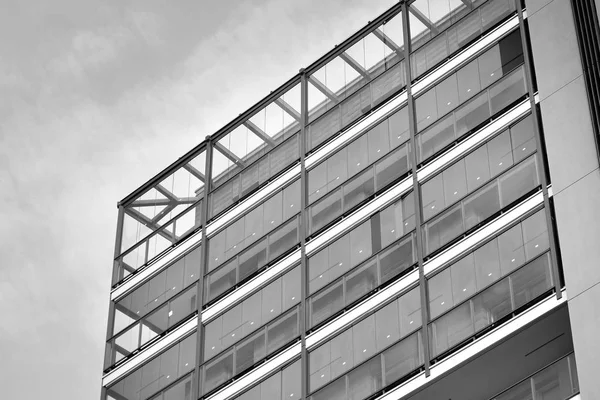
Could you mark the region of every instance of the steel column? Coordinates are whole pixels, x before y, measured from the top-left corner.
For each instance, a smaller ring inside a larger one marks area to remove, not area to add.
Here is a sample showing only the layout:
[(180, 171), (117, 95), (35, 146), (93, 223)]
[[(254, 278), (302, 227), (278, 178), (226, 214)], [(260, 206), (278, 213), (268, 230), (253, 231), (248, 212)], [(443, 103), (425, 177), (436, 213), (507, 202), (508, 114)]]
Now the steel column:
[(307, 317), (306, 313), (307, 289), (307, 281), (308, 275), (307, 271), (306, 248), (307, 224), (306, 212), (307, 202), (307, 176), (305, 160), (306, 156), (306, 127), (308, 119), (308, 78), (304, 69), (300, 69), (301, 83), (301, 114), (300, 125), (301, 125), (299, 150), (300, 148), (301, 175), (300, 179), (301, 185), (301, 211), (299, 228), (301, 251), (301, 280), (300, 284), (301, 290), (300, 322), (301, 342), (301, 400), (306, 400), (308, 389), (308, 356), (306, 346), (306, 321)]
[(421, 220), (421, 199), (417, 175), (416, 118), (411, 86), (412, 81), (410, 59), (411, 44), (408, 7), (405, 3), (402, 10), (404, 42), (404, 47), (407, 100), (410, 139), (413, 186), (413, 191), (416, 233), (416, 247), (418, 264), (420, 293), (421, 301), (422, 333), (424, 356), (424, 364), (426, 377), (430, 375), (430, 359), (428, 327), (429, 315), (427, 286), (425, 280), (423, 261), (423, 246)]
[(198, 317), (196, 352), (195, 373), (193, 379), (192, 388), (193, 400), (198, 399), (201, 393), (200, 382), (201, 370), (200, 365), (203, 358), (203, 339), (204, 331), (201, 316), (203, 301), (204, 278), (207, 268), (207, 256), (208, 246), (206, 232), (206, 227), (208, 218), (209, 204), (209, 194), (211, 189), (212, 177), (212, 164), (213, 146), (209, 136), (207, 136), (206, 141), (205, 173), (206, 179), (204, 189), (204, 199), (203, 199), (201, 220), (202, 228), (200, 267), (199, 279), (197, 285), (197, 319)]

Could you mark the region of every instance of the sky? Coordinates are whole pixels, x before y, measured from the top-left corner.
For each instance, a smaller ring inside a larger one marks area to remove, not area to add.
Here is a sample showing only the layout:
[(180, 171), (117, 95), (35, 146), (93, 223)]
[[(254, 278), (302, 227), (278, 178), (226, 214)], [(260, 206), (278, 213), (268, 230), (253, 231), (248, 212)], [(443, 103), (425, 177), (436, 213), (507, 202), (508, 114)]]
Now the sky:
[(0, 222), (0, 389), (5, 399), (99, 399), (118, 201), (298, 72), (392, 5), (395, 0), (146, 0), (142, 1), (120, 0), (0, 0)]

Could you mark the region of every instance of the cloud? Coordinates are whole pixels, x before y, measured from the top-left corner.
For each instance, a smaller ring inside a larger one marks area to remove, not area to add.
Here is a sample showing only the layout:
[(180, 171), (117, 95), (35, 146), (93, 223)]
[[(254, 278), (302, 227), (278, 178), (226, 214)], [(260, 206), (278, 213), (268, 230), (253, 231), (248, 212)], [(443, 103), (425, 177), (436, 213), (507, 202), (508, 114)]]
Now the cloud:
[(64, 51), (49, 62), (46, 71), (56, 78), (62, 78), (66, 76), (70, 78), (76, 77), (80, 80), (84, 79), (87, 73), (96, 71), (111, 65), (117, 61), (120, 55), (132, 41), (132, 32), (121, 26), (113, 26), (92, 31), (88, 30), (76, 32), (72, 38), (70, 44)]
[[(7, 398), (48, 398), (67, 399), (98, 398), (103, 355), (116, 217), (116, 202), (222, 126), (367, 22), (368, 16), (381, 12), (383, 1), (342, 0), (294, 2), (274, 0), (203, 2), (183, 0), (175, 7), (170, 3), (109, 1), (100, 5), (87, 1), (57, 0), (64, 12), (43, 2), (23, 3), (19, 21), (1, 25), (20, 29), (0, 67), (0, 193), (0, 312), (4, 320), (0, 327), (0, 352), (11, 367), (0, 370), (0, 385)], [(36, 376), (36, 385), (30, 385), (31, 376)]]

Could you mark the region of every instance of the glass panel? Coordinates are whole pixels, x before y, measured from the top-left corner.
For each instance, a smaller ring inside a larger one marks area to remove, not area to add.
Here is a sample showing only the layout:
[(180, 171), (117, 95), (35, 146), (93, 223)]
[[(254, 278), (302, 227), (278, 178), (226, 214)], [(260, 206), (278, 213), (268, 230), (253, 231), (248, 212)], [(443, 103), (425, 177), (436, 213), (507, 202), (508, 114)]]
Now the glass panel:
[(510, 168), (513, 164), (513, 153), (511, 149), (510, 140), (508, 132), (504, 132), (489, 142), (486, 147), (487, 147), (489, 160), (488, 162), (490, 171), (492, 176), (495, 176)]
[[(207, 301), (212, 301), (225, 292), (241, 282), (249, 278), (266, 265), (292, 248), (299, 241), (297, 230), (298, 222), (298, 218), (294, 218), (259, 241), (223, 266), (220, 267), (208, 275), (207, 284)], [(213, 257), (217, 261), (221, 257)], [(211, 239), (212, 240), (216, 239), (218, 235)]]
[(570, 374), (568, 358), (565, 358), (545, 369), (533, 376), (533, 384), (536, 399), (553, 400), (564, 400), (575, 394), (571, 382), (571, 374)]
[(516, 226), (503, 233), (498, 239), (498, 244), (500, 255), (500, 266), (502, 275), (506, 275), (518, 267), (517, 266), (522, 265), (525, 260), (522, 231), (521, 226)]
[(430, 310), (431, 318), (435, 318), (453, 306), (452, 297), (452, 290), (450, 269), (446, 269), (428, 280), (429, 288)]
[(432, 356), (435, 357), (461, 342), (466, 338), (471, 336), (475, 333), (472, 319), (471, 308), (471, 304), (468, 302), (463, 304), (434, 322), (430, 324), (432, 345)]
[(418, 332), (383, 352), (384, 364), (385, 382), (388, 385), (397, 381), (404, 376), (418, 368), (422, 364)]
[(300, 267), (296, 267), (262, 289), (206, 325), (205, 334), (204, 360), (209, 360), (227, 348), (263, 326), (299, 303), (299, 281)]
[(531, 381), (529, 379), (520, 383), (512, 388), (508, 391), (496, 397), (494, 400), (533, 400), (532, 393), (531, 385)]
[(458, 95), (459, 102), (463, 103), (468, 100), (482, 89), (479, 77), (479, 67), (478, 60), (474, 60), (462, 68), (457, 73)]
[(453, 141), (456, 137), (455, 130), (454, 115), (449, 115), (438, 122), (432, 127), (418, 136), (419, 152), (419, 160), (422, 161), (427, 159), (443, 149)]
[(346, 296), (345, 304), (350, 304), (357, 300), (378, 286), (377, 265), (376, 259), (369, 261), (357, 270), (349, 275), (345, 280), (346, 282), (345, 288)]
[[(181, 377), (189, 373), (193, 368), (193, 361), (196, 351), (196, 343), (197, 339), (195, 333), (182, 340), (133, 372), (124, 378), (107, 388), (107, 392), (115, 398), (124, 398), (128, 400), (144, 400), (155, 394), (161, 390), (175, 382)], [(170, 389), (173, 394), (180, 390), (176, 386), (183, 386), (181, 392), (186, 393), (186, 388), (191, 388), (184, 383), (187, 379)], [(192, 358), (186, 356), (191, 353)]]
[(413, 238), (412, 236), (382, 252), (378, 257), (381, 283), (384, 283), (392, 279), (406, 270), (415, 263), (415, 259)]
[(341, 215), (342, 211), (342, 190), (338, 189), (322, 200), (312, 205), (310, 209), (310, 233), (314, 232), (320, 229), (329, 223), (337, 216)]
[(478, 225), (492, 216), (501, 209), (499, 197), (499, 191), (497, 182), (494, 182), (477, 192), (464, 202), (464, 227), (466, 231)]
[(448, 210), (444, 215), (429, 223), (427, 223), (425, 231), (426, 237), (426, 243), (427, 253), (430, 253), (438, 249), (459, 235), (464, 232), (462, 207), (460, 204)]
[(533, 122), (533, 117), (530, 115), (519, 122), (511, 128), (511, 137), (512, 149), (516, 163), (525, 158), (529, 155), (536, 151), (536, 147), (535, 132)]
[(524, 71), (523, 66), (516, 71), (491, 88), (490, 91), (491, 109), (492, 115), (502, 111), (527, 93), (527, 88), (526, 88)]
[(270, 353), (280, 348), (291, 341), (299, 335), (298, 310), (295, 309), (282, 318), (279, 319), (269, 326), (267, 332), (267, 352)]
[(549, 239), (547, 229), (545, 212), (539, 211), (522, 223), (526, 259), (531, 260), (549, 248)]
[(265, 332), (259, 332), (259, 333), (239, 344), (236, 348), (236, 353), (235, 358), (236, 362), (235, 371), (236, 374), (240, 373), (253, 366), (258, 361), (266, 356), (265, 339)]
[(347, 330), (342, 333), (323, 345), (312, 351), (309, 355), (310, 391), (313, 391), (322, 386), (334, 378), (344, 373), (354, 366), (353, 352), (347, 350), (352, 348), (352, 330)]
[(209, 240), (209, 254), (208, 271), (210, 272), (258, 240), (266, 233), (270, 232), (277, 227), (277, 223), (276, 215), (282, 215), (284, 221), (297, 213), (299, 209), (300, 188), (298, 180), (276, 194), (270, 199), (266, 201), (230, 225), (224, 230), (218, 233)]
[[(405, 145), (402, 150), (393, 151), (399, 146), (408, 140), (406, 108), (405, 107), (366, 132), (323, 162), (308, 172), (309, 192), (309, 204), (318, 200), (350, 179), (355, 180), (345, 184), (343, 191), (344, 201), (344, 212), (408, 171), (408, 159)], [(313, 219), (333, 206), (336, 209), (326, 213), (332, 217), (328, 218), (318, 217), (328, 222), (341, 213), (341, 204), (336, 204), (334, 199), (330, 198), (319, 206), (313, 213)], [(392, 151), (396, 154), (383, 160), (376, 164), (375, 170), (364, 171), (360, 178), (355, 178), (358, 173), (368, 168)], [(377, 185), (372, 181), (374, 174), (378, 176)], [(337, 193), (332, 197), (339, 199), (341, 193)], [(394, 170), (387, 170), (392, 166), (398, 168)]]
[(348, 210), (354, 207), (371, 196), (375, 193), (375, 185), (373, 173), (374, 173), (373, 169), (369, 169), (346, 184), (343, 189), (344, 193), (344, 210)]
[(381, 389), (383, 384), (382, 379), (382, 371), (380, 358), (378, 357), (371, 360), (352, 371), (348, 375), (348, 379), (349, 385), (348, 389), (349, 399), (354, 400), (361, 400), (376, 392)]
[(509, 314), (512, 310), (510, 290), (508, 280), (504, 279), (496, 284), (473, 299), (473, 307), (474, 313), (475, 331), (478, 331), (496, 322), (501, 318)]
[[(464, 199), (461, 203), (447, 210), (440, 216), (426, 223), (424, 233), (428, 253), (435, 251), (463, 233), (467, 230), (477, 226), (490, 218), (501, 210), (535, 189), (538, 185), (536, 158), (532, 156), (481, 189)], [(424, 201), (441, 201), (430, 199), (441, 196), (439, 175), (423, 185)], [(433, 211), (429, 203), (425, 203), (428, 208), (426, 215)]]
[(164, 304), (165, 301), (175, 296), (198, 279), (200, 266), (200, 247), (197, 247), (190, 252), (176, 261), (165, 270), (124, 297), (115, 304), (113, 331), (113, 336), (117, 334), (133, 323)]
[(405, 82), (402, 62), (403, 52), (402, 46), (403, 42), (401, 16), (398, 14), (348, 48), (336, 58), (330, 61), (309, 77), (308, 97), (309, 117), (308, 142), (307, 149), (311, 150), (327, 140), (338, 132), (364, 115), (403, 86)]
[(550, 266), (549, 255), (548, 253), (533, 261), (525, 267), (513, 273), (510, 278), (512, 286), (515, 305), (513, 306), (517, 309), (535, 299), (553, 287), (552, 275)]
[[(382, 189), (387, 185), (397, 179), (408, 171), (408, 156), (406, 153), (407, 146), (403, 146), (376, 164), (374, 168), (372, 167), (364, 171), (353, 179), (345, 183), (341, 188), (330, 193), (324, 198), (314, 203), (309, 209), (311, 234), (325, 226), (338, 217), (344, 212), (348, 212), (360, 203), (365, 201), (378, 191)], [(374, 179), (374, 172), (378, 174)]]
[(311, 325), (313, 326), (325, 320), (344, 307), (343, 286), (343, 282), (339, 281), (338, 283), (312, 297), (310, 305), (311, 307)]
[(532, 157), (518, 165), (509, 172), (500, 178), (501, 203), (503, 207), (508, 205), (535, 189), (539, 184), (539, 179), (535, 157)]
[(488, 92), (484, 92), (475, 97), (464, 106), (457, 110), (455, 114), (456, 122), (456, 136), (459, 137), (473, 130), (488, 120), (491, 116), (488, 101), (489, 97)]
[(413, 251), (413, 240), (411, 236), (383, 251), (373, 258), (349, 273), (343, 278), (335, 282), (325, 289), (310, 298), (311, 307), (310, 320), (311, 326), (321, 323), (337, 312), (357, 301), (380, 285), (400, 274), (415, 262)]
[(298, 234), (298, 225), (299, 219), (295, 218), (269, 236), (269, 247), (268, 251), (269, 255), (269, 261), (272, 261), (283, 254), (294, 246), (299, 241)]
[(346, 389), (346, 378), (345, 376), (341, 378), (328, 385), (323, 389), (317, 392), (310, 397), (311, 400), (347, 400)]

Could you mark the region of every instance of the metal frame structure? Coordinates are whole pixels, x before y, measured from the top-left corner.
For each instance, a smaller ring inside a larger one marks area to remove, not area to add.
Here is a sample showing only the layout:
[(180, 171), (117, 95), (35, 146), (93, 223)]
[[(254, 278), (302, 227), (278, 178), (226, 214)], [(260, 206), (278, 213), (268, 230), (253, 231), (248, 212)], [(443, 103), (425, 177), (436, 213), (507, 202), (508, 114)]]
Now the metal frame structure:
[[(235, 290), (248, 288), (240, 298), (229, 293), (207, 308), (204, 303), (205, 277), (208, 272), (209, 246), (210, 237), (255, 207), (274, 192), (255, 202), (248, 200), (299, 166), (301, 197), (299, 233), (300, 244), (298, 249), (301, 267), (300, 292), (300, 325), (299, 342), (266, 360), (260, 368), (266, 368), (278, 359), (287, 357), (283, 363), (265, 374), (264, 378), (299, 356), (301, 364), (301, 400), (309, 398), (309, 350), (335, 335), (330, 333), (317, 343), (316, 338), (322, 333), (312, 332), (307, 335), (308, 283), (308, 256), (358, 225), (361, 221), (347, 222), (371, 205), (381, 201), (385, 194), (380, 192), (351, 216), (344, 216), (341, 223), (331, 224), (330, 228), (345, 225), (334, 233), (324, 231), (313, 237), (308, 236), (308, 170), (314, 168), (317, 163), (306, 164), (308, 159), (343, 133), (367, 119), (377, 109), (382, 108), (386, 100), (314, 148), (308, 148), (307, 138), (311, 122), (309, 112), (309, 85), (325, 96), (324, 102), (329, 101), (337, 105), (345, 100), (314, 75), (333, 60), (339, 58), (369, 84), (373, 78), (372, 70), (367, 69), (346, 51), (370, 33), (402, 60), (406, 85), (390, 96), (405, 95), (408, 112), (409, 143), (412, 149), (410, 162), (412, 174), (409, 180), (395, 183), (393, 202), (400, 198), (401, 190), (412, 190), (414, 200), (417, 268), (410, 276), (402, 277), (404, 288), (417, 284), (420, 288), (422, 350), (424, 354), (424, 379), (428, 379), (437, 365), (432, 363), (430, 352), (429, 328), (430, 316), (426, 271), (432, 260), (424, 260), (421, 206), (421, 174), (428, 166), (418, 168), (417, 149), (417, 123), (415, 97), (439, 81), (444, 74), (433, 77), (439, 70), (439, 65), (418, 79), (413, 79), (411, 61), (413, 55), (410, 22), (411, 15), (427, 28), (426, 34), (438, 35), (438, 26), (422, 12), (410, 5), (415, 0), (401, 0), (342, 43), (293, 77), (201, 143), (118, 203), (117, 236), (115, 242), (115, 269), (123, 255), (121, 250), (124, 216), (128, 215), (149, 228), (159, 228), (156, 224), (178, 205), (201, 206), (200, 223), (193, 227), (201, 240), (200, 276), (197, 282), (197, 339), (192, 391), (193, 399), (201, 398), (200, 382), (203, 370), (203, 349), (205, 324), (252, 294), (276, 277), (265, 278), (262, 286), (250, 286), (253, 282), (245, 282)], [(220, 212), (212, 216), (210, 196), (221, 186), (214, 184), (213, 169), (214, 154), (219, 153), (232, 163), (231, 168), (222, 174), (233, 174), (222, 181), (231, 181), (279, 146), (278, 141), (289, 127), (299, 138), (297, 160), (266, 179), (268, 183), (260, 184)], [(561, 299), (560, 266), (557, 258), (558, 246), (554, 235), (545, 162), (540, 162), (543, 199), (551, 242), (551, 251), (557, 301)], [(198, 191), (195, 198), (178, 197), (159, 184), (182, 168), (203, 183), (201, 195)], [(242, 158), (220, 141), (242, 126), (263, 142)], [(534, 116), (535, 130), (539, 161), (543, 161), (541, 130), (537, 122), (538, 114), (535, 100), (529, 51), (526, 35), (521, 35), (524, 52), (526, 77), (531, 112)], [(266, 109), (273, 104), (292, 121), (275, 136), (250, 119)], [(397, 99), (385, 117), (378, 117), (361, 128), (357, 133), (319, 159), (319, 163), (405, 104)], [(401, 18), (403, 43), (399, 44), (380, 28), (395, 17)], [(231, 386), (243, 381), (242, 377), (221, 390), (209, 394), (208, 399), (228, 399), (250, 386), (245, 387), (236, 392)], [(133, 286), (122, 290), (110, 301), (107, 340), (111, 337), (115, 301), (132, 291)], [(141, 206), (165, 206), (163, 210), (152, 219), (145, 218), (132, 208)], [(285, 100), (284, 95), (300, 87), (299, 109)], [(518, 0), (514, 0), (518, 11), (519, 29), (526, 33), (525, 18)], [(154, 188), (166, 198), (153, 200), (139, 199)], [(191, 165), (190, 161), (203, 153), (205, 157), (203, 171)], [(172, 242), (172, 249), (180, 245), (175, 235), (167, 232), (163, 236)], [(472, 55), (461, 59), (456, 52), (450, 59), (463, 66)], [(147, 256), (147, 264), (129, 271), (132, 276), (148, 268), (151, 263)], [(472, 11), (474, 7), (470, 0), (460, 0), (467, 10)], [(373, 306), (362, 314), (359, 319), (390, 299), (389, 295), (381, 304)], [(496, 233), (483, 233), (484, 229), (476, 234), (485, 240)], [(170, 266), (166, 263), (154, 271), (154, 275)], [(112, 288), (123, 287), (128, 282), (120, 280)], [(357, 305), (351, 311), (366, 307), (366, 303)], [(340, 325), (336, 332), (346, 329), (348, 325)], [(333, 325), (338, 320), (333, 320), (327, 325)], [(387, 203), (374, 210), (381, 210)], [(223, 218), (227, 220), (222, 223), (217, 221)], [(296, 261), (290, 261), (290, 265), (296, 265)], [(484, 47), (476, 49), (482, 53)], [(160, 261), (161, 254), (155, 257)]]

